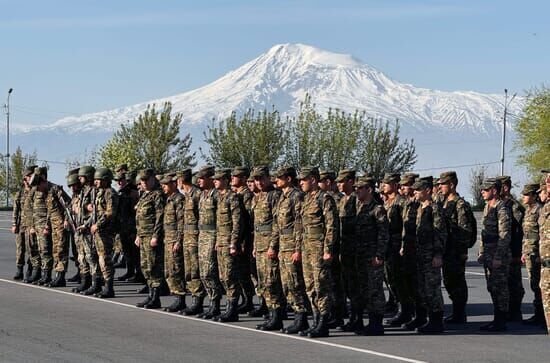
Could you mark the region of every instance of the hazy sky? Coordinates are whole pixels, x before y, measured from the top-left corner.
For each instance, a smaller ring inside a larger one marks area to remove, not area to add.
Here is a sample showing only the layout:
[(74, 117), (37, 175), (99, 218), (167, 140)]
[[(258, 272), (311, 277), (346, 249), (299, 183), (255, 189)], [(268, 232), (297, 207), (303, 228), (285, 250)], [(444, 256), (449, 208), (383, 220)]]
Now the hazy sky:
[(471, 90), (501, 94), (504, 88), (520, 93), (550, 80), (550, 1), (341, 1), (205, 1), (50, 1), (0, 0), (0, 100), (3, 105), (8, 88), (12, 87), (12, 122), (21, 124), (51, 122), (64, 116), (105, 110), (184, 92), (208, 83), (266, 51), (275, 44), (300, 42), (335, 52), (348, 53), (381, 70), (394, 79), (421, 87), (448, 90)]

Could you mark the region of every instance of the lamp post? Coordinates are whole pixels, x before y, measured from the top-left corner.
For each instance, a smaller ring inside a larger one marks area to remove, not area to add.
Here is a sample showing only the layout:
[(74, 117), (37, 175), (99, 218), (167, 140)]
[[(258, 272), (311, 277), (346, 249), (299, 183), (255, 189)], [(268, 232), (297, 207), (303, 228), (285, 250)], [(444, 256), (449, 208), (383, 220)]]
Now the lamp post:
[(6, 136), (7, 140), (6, 147), (7, 147), (6, 151), (6, 207), (9, 207), (10, 175), (10, 162), (9, 139), (9, 123), (10, 111), (9, 106), (10, 96), (13, 91), (13, 88), (10, 88), (8, 92), (7, 101), (5, 106), (6, 110), (6, 117), (7, 123)]
[(515, 92), (512, 97), (508, 102), (508, 90), (506, 89), (504, 90), (505, 94), (504, 110), (503, 119), (503, 129), (501, 147), (501, 168), (500, 172), (501, 176), (504, 175), (504, 170), (505, 152), (506, 130), (506, 123), (507, 109), (511, 102), (513, 101), (517, 94)]

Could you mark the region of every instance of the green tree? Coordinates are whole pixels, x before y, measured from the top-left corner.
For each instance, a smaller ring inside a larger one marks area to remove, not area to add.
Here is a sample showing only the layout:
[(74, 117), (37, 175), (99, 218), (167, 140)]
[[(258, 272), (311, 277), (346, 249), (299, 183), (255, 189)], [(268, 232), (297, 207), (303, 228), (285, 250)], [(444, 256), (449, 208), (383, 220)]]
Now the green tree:
[(195, 153), (190, 151), (192, 139), (189, 133), (180, 138), (180, 124), (183, 116), (179, 113), (172, 117), (172, 104), (168, 102), (163, 105), (163, 109), (159, 112), (154, 105), (148, 105), (147, 109), (133, 122), (123, 123), (110, 140), (99, 149), (99, 163), (105, 167), (113, 168), (122, 163), (127, 163), (130, 169), (152, 168), (161, 173), (195, 166)]
[[(18, 146), (13, 154), (11, 154), (10, 161), (9, 190), (10, 198), (21, 188), (23, 180), (23, 171), (29, 166), (37, 164), (37, 156), (36, 151), (29, 154), (24, 154), (20, 146)], [(6, 186), (6, 171), (7, 173), (5, 158), (0, 159), (0, 195), (2, 195), (2, 199), (5, 200)]]
[(472, 207), (477, 210), (483, 209), (485, 202), (481, 195), (481, 186), (483, 182), (486, 178), (487, 168), (486, 166), (478, 166), (480, 167), (473, 168), (470, 172), (470, 192), (472, 196), (474, 202)]
[(226, 119), (219, 121), (213, 120), (204, 133), (204, 140), (209, 147), (207, 150), (200, 149), (201, 154), (206, 161), (218, 167), (231, 167), (239, 165), (250, 167), (256, 165), (265, 164), (275, 168), (278, 164), (286, 139), (286, 128), (278, 112), (274, 109), (270, 111), (265, 110), (257, 113), (252, 109), (250, 109), (239, 118), (235, 111)]
[(524, 107), (522, 116), (515, 128), (517, 133), (516, 146), (521, 152), (518, 163), (527, 167), (530, 173), (534, 176), (539, 174), (540, 169), (547, 168), (550, 164), (550, 138), (548, 137), (550, 128), (550, 89), (545, 86), (530, 91), (527, 96), (527, 101)]

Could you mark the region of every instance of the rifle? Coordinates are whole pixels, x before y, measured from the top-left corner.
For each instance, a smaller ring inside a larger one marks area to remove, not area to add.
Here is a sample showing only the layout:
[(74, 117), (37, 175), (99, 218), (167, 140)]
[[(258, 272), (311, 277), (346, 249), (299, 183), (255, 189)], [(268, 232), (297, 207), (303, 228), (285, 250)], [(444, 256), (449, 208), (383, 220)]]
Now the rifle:
[(70, 229), (73, 233), (77, 231), (76, 223), (72, 214), (71, 210), (62, 197), (61, 198), (60, 196), (59, 201), (64, 210), (67, 217), (67, 220), (69, 224)]

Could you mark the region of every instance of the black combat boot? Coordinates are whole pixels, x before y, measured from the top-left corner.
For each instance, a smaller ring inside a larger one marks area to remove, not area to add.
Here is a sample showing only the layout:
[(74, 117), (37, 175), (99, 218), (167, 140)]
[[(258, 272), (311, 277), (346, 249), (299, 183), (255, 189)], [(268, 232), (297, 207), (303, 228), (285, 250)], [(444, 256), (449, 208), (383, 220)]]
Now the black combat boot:
[(285, 328), (281, 329), (281, 333), (282, 332), (286, 334), (296, 334), (309, 328), (309, 326), (307, 318), (307, 314), (305, 312), (301, 313), (295, 313), (294, 321), (293, 324)]
[(167, 307), (164, 308), (164, 311), (169, 312), (179, 312), (185, 309), (186, 307), (185, 299), (185, 295), (176, 295), (174, 300), (172, 304)]
[(467, 319), (465, 311), (465, 302), (453, 302), (452, 307), (453, 305), (453, 310), (452, 314), (444, 318), (444, 322), (450, 324), (465, 324), (467, 321)]
[(357, 309), (353, 308), (352, 307), (348, 322), (341, 326), (336, 328), (337, 331), (346, 332), (355, 331), (355, 324), (357, 323), (358, 319)]
[(159, 296), (169, 296), (171, 295), (170, 290), (167, 283), (165, 279), (163, 279), (159, 287)]
[(24, 283), (30, 283), (33, 271), (33, 266), (30, 264), (28, 264), (24, 279), (23, 280)]
[(329, 314), (325, 314), (320, 316), (319, 321), (317, 325), (314, 329), (310, 330), (308, 334), (307, 335), (308, 337), (313, 338), (328, 337), (329, 335), (329, 330), (328, 326)]
[(159, 287), (155, 287), (151, 288), (152, 291), (150, 297), (151, 295), (150, 301), (143, 306), (146, 309), (157, 309), (161, 308), (160, 294), (160, 290)]
[(50, 269), (46, 269), (42, 271), (42, 275), (41, 279), (36, 282), (37, 283), (33, 282), (33, 283), (41, 286), (46, 285), (52, 280), (51, 278), (52, 270)]
[(197, 315), (203, 313), (203, 308), (204, 296), (193, 296), (192, 298), (192, 302), (191, 306), (185, 309), (181, 312), (183, 315), (190, 316)]
[(521, 309), (521, 302), (515, 302), (510, 304), (510, 308), (508, 314), (507, 312), (506, 320), (509, 322), (522, 322), (523, 320)]
[(149, 289), (148, 291), (148, 295), (143, 301), (136, 304), (136, 306), (142, 308), (151, 301), (152, 295), (152, 289)]
[(316, 327), (319, 323), (320, 318), (320, 314), (315, 312), (313, 314), (313, 321), (311, 326), (307, 329), (303, 330), (298, 333), (301, 336), (308, 336), (309, 332), (315, 329)]
[(67, 279), (67, 282), (76, 283), (80, 283), (81, 281), (81, 276), (78, 270), (77, 270), (76, 274), (71, 277)]
[(368, 313), (369, 321), (368, 325), (361, 331), (355, 334), (366, 336), (379, 336), (384, 335), (383, 316), (382, 314)]
[(97, 275), (94, 274), (92, 278), (92, 282), (91, 286), (87, 289), (81, 292), (81, 294), (86, 295), (88, 296), (93, 295), (101, 291), (101, 276)]
[(259, 328), (259, 330), (268, 331), (273, 331), (277, 330), (277, 331), (283, 328), (283, 321), (282, 317), (283, 313), (282, 308), (275, 308), (277, 309), (272, 309), (271, 314), (271, 318), (264, 324)]
[(248, 313), (248, 316), (253, 317), (261, 317), (268, 313), (268, 311), (265, 299), (262, 297), (260, 297), (260, 303), (258, 307)]
[(13, 275), (13, 280), (22, 280), (24, 276), (23, 275), (23, 266), (17, 266), (16, 268), (16, 272), (14, 276)]
[(494, 314), (494, 320), (491, 322), (487, 324), (481, 326), (480, 329), (481, 331), (494, 332), (499, 332), (506, 331), (507, 329), (506, 323), (507, 317), (507, 313), (501, 311), (497, 309), (495, 309)]
[(139, 294), (143, 294), (147, 293), (148, 295), (150, 288), (149, 290), (149, 286), (147, 284), (145, 285), (141, 288), (135, 291)]
[(115, 297), (115, 294), (113, 286), (114, 282), (112, 276), (110, 279), (105, 281), (105, 284), (102, 289), (99, 293), (95, 294), (96, 297), (101, 298), (111, 298)]
[(216, 316), (220, 315), (221, 311), (220, 310), (220, 298), (216, 298), (218, 299), (211, 299), (209, 309), (205, 312), (201, 314), (197, 315), (197, 317), (205, 319), (211, 319)]
[(34, 284), (41, 279), (41, 272), (42, 270), (38, 267), (34, 269), (33, 270), (32, 275), (27, 283), (31, 283)]
[(527, 319), (522, 322), (526, 325), (531, 325), (533, 326), (540, 325), (544, 322), (545, 318), (544, 315), (543, 306), (541, 305), (535, 305), (535, 310), (534, 315)]
[(393, 317), (385, 321), (385, 325), (389, 327), (400, 327), (404, 324), (410, 321), (413, 317), (414, 305), (410, 304), (399, 304), (399, 309), (397, 314)]
[(91, 278), (90, 274), (83, 274), (85, 275), (81, 276), (81, 280), (79, 286), (76, 287), (72, 289), (72, 292), (75, 293), (80, 293), (83, 291), (87, 290), (91, 285)]
[(56, 272), (56, 275), (54, 279), (48, 286), (49, 287), (55, 288), (56, 287), (65, 287), (66, 285), (65, 275), (65, 271), (60, 271), (62, 272)]
[(427, 312), (425, 308), (421, 307), (416, 307), (416, 309), (415, 318), (409, 322), (405, 323), (402, 327), (406, 330), (414, 330), (424, 325), (428, 322), (427, 319)]
[(135, 267), (133, 262), (132, 259), (128, 258), (126, 260), (126, 266), (127, 270), (125, 274), (122, 275), (117, 278), (117, 281), (128, 281), (133, 278), (135, 277)]
[(224, 314), (217, 316), (219, 317), (214, 317), (213, 320), (221, 322), (235, 322), (239, 321), (238, 306), (238, 302), (237, 298), (227, 302), (226, 310)]
[(443, 312), (434, 312), (429, 314), (429, 322), (421, 327), (417, 328), (417, 332), (421, 334), (440, 334), (444, 332), (443, 317)]
[(243, 314), (248, 313), (254, 310), (253, 295), (243, 295), (244, 299), (242, 303), (242, 304), (239, 305), (237, 310), (239, 314)]
[(331, 314), (331, 318), (327, 324), (328, 328), (331, 329), (335, 329), (340, 328), (341, 330), (344, 324), (343, 315), (343, 314), (339, 308), (333, 309), (333, 310)]

